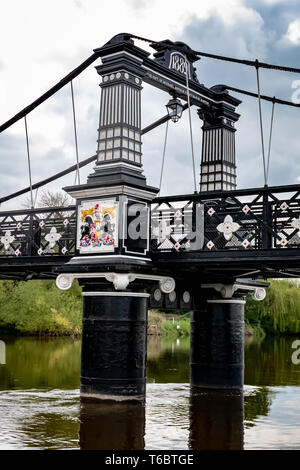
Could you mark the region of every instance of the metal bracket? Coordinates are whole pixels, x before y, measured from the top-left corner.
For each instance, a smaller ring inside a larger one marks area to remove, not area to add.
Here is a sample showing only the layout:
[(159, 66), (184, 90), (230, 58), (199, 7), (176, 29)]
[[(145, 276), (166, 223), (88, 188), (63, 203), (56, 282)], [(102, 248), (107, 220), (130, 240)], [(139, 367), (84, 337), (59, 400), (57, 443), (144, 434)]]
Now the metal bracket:
[(72, 285), (74, 279), (79, 278), (104, 278), (108, 281), (113, 283), (115, 290), (119, 291), (126, 290), (129, 283), (137, 279), (149, 281), (158, 281), (161, 289), (163, 293), (170, 293), (174, 291), (175, 287), (175, 281), (172, 277), (141, 274), (131, 273), (117, 273), (67, 273), (61, 274), (57, 277), (56, 282), (57, 287), (62, 290), (68, 290)]
[(201, 288), (212, 288), (219, 292), (223, 298), (228, 299), (232, 297), (236, 291), (240, 290), (244, 290), (248, 291), (252, 298), (257, 301), (263, 301), (266, 296), (266, 289), (262, 287), (250, 286), (252, 285), (238, 284), (239, 283), (224, 285), (226, 284), (217, 283), (215, 284), (201, 284)]

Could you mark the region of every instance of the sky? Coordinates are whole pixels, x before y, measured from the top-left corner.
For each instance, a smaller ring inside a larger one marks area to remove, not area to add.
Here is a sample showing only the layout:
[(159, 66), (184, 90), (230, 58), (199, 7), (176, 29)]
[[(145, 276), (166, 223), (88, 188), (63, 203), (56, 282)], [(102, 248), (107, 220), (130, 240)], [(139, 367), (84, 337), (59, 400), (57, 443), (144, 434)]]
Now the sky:
[[(166, 39), (186, 42), (192, 49), (246, 59), (258, 59), (266, 62), (300, 67), (300, 2), (296, 0), (205, 0), (115, 0), (109, 3), (98, 0), (54, 0), (50, 1), (30, 0), (0, 0), (1, 14), (0, 43), (0, 123), (4, 122), (38, 97), (87, 58), (95, 48), (100, 47), (117, 33), (128, 32), (158, 41)], [(28, 116), (28, 124), (33, 184), (76, 163), (70, 87), (68, 85)], [(269, 181), (270, 185), (300, 183), (300, 109), (276, 105), (275, 110)], [(242, 116), (237, 124), (236, 145), (238, 188), (260, 187), (264, 182), (257, 99), (231, 93), (243, 101), (236, 111)], [(75, 96), (79, 153), (80, 161), (95, 154), (99, 114), (100, 78), (94, 70), (100, 59), (73, 81)], [(192, 161), (187, 112), (177, 124), (170, 123), (166, 153), (166, 162), (161, 195), (193, 192)], [(0, 135), (1, 188), (0, 197), (18, 190), (28, 185), (28, 173), (24, 121), (21, 120)], [(199, 81), (208, 87), (222, 83), (256, 92), (255, 68), (203, 58), (196, 63)], [(261, 93), (292, 101), (300, 88), (300, 75), (276, 71), (260, 70)], [(156, 187), (159, 183), (165, 128), (161, 126), (143, 137), (143, 162), (148, 184)], [(169, 95), (146, 84), (142, 96), (142, 128), (165, 114)], [(193, 108), (192, 121), (197, 175), (200, 171), (202, 122)], [(262, 107), (266, 151), (269, 137), (271, 104), (264, 102)], [(71, 174), (46, 187), (54, 191), (74, 183), (75, 175)], [(22, 208), (23, 197), (1, 205), (2, 210)], [(93, 171), (92, 164), (81, 170), (81, 181), (85, 182), (87, 175)], [(146, 43), (137, 42), (138, 47), (147, 48)]]

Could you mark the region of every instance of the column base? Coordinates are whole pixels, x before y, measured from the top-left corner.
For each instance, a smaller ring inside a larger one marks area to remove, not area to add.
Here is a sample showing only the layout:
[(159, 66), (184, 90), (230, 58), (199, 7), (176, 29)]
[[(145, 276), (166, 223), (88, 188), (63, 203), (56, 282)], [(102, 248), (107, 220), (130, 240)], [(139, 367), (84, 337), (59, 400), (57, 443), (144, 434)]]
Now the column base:
[(120, 403), (133, 402), (137, 402), (143, 404), (145, 401), (145, 395), (128, 396), (114, 395), (104, 394), (100, 394), (84, 392), (80, 391), (80, 398), (82, 402), (91, 403), (100, 402), (98, 401), (105, 402), (103, 401), (110, 402)]

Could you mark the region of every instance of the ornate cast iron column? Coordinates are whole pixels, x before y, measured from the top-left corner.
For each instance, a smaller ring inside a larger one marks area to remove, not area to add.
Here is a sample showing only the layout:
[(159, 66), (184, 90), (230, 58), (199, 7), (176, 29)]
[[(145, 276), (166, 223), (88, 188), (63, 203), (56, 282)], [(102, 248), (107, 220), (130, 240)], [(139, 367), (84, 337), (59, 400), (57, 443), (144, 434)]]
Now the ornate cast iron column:
[[(152, 226), (152, 246), (156, 236), (162, 254), (172, 246), (172, 258), (179, 255), (181, 262), (174, 268), (156, 257), (150, 247), (150, 230), (151, 204), (159, 189), (147, 185), (142, 165), (141, 118), (141, 93), (143, 81), (186, 100), (200, 108), (199, 115), (204, 120), (203, 131), (202, 186), (202, 190), (234, 189), (235, 185), (234, 123), (238, 118), (234, 108), (241, 102), (230, 95), (220, 86), (209, 89), (199, 83), (193, 65), (197, 57), (186, 44), (164, 41), (155, 47), (154, 61), (147, 52), (137, 47), (128, 34), (119, 34), (96, 51), (103, 63), (95, 68), (102, 79), (97, 155), (97, 163), (85, 184), (63, 188), (76, 200), (77, 226), (75, 257), (58, 269), (57, 285), (62, 289), (69, 288), (74, 278), (79, 279), (84, 296), (81, 387), (82, 399), (123, 400), (144, 400), (146, 377), (146, 330), (148, 299), (154, 304), (172, 308), (190, 308), (194, 295), (181, 269), (188, 261), (182, 249), (201, 251), (204, 245), (204, 204), (193, 203), (194, 213), (189, 206), (186, 214), (168, 204), (168, 217), (172, 217), (173, 235), (162, 214), (154, 215)], [(192, 385), (222, 388), (241, 388), (243, 378), (243, 299), (234, 288), (228, 298), (226, 285), (225, 297), (221, 298), (218, 294), (206, 297), (205, 308), (197, 301), (194, 309), (192, 331)], [(198, 274), (198, 283), (202, 275), (196, 263), (188, 274)], [(188, 226), (197, 236), (191, 238), (185, 235)], [(175, 293), (174, 273), (179, 285)], [(199, 289), (202, 294), (208, 286)], [(198, 297), (199, 285), (194, 292)], [(183, 214), (185, 223), (181, 222)]]
[(141, 113), (141, 100), (142, 80), (144, 72), (141, 66), (144, 60), (149, 54), (134, 45), (133, 41), (125, 35), (119, 34), (101, 48), (95, 50), (102, 59), (102, 65), (96, 67), (98, 74), (102, 77), (99, 128), (97, 153), (98, 157), (95, 172), (89, 176), (88, 183), (92, 184), (97, 183), (115, 184), (115, 182), (142, 186), (146, 186), (146, 180), (142, 173)]
[(77, 224), (76, 253), (72, 260), (60, 269), (56, 284), (62, 289), (69, 289), (74, 278), (79, 279), (84, 299), (83, 306), (82, 358), (81, 381), (81, 396), (84, 401), (97, 399), (120, 401), (144, 400), (146, 377), (146, 331), (149, 291), (171, 296), (175, 287), (175, 280), (155, 270), (150, 255), (150, 204), (159, 190), (147, 185), (142, 166), (141, 119), (141, 97), (142, 81), (148, 71), (145, 65), (149, 54), (136, 46), (127, 34), (120, 34), (96, 51), (103, 63), (95, 69), (102, 78), (97, 160), (94, 170), (89, 176), (86, 184), (64, 188), (77, 202)]
[[(207, 106), (203, 105), (198, 112), (199, 116), (203, 121), (202, 157), (201, 164), (201, 174), (200, 191), (232, 190), (236, 189), (236, 169), (235, 146), (235, 129), (234, 125), (240, 116), (234, 112), (234, 107), (222, 102), (216, 105), (210, 104)], [(212, 90), (222, 93), (222, 86), (213, 86)], [(230, 97), (236, 107), (241, 102)]]
[(96, 280), (82, 279), (80, 283), (83, 289), (82, 293), (84, 302), (83, 311), (82, 353), (81, 372), (81, 399), (102, 399), (118, 401), (125, 400), (137, 400), (144, 401), (146, 382), (146, 347), (148, 295), (141, 286), (134, 283), (125, 291), (116, 291), (109, 286)]
[(152, 276), (152, 263), (149, 255), (150, 203), (159, 189), (148, 186), (142, 169), (141, 130), (141, 95), (143, 71), (141, 64), (148, 53), (138, 48), (125, 33), (115, 37), (97, 51), (103, 64), (95, 68), (102, 78), (97, 160), (93, 173), (88, 176), (87, 184), (64, 188), (77, 202), (77, 227), (76, 256), (61, 269), (62, 274), (57, 278), (57, 285), (66, 290), (77, 277), (82, 286), (83, 310), (81, 393), (82, 399), (123, 400), (144, 400), (146, 377), (146, 335), (148, 295), (145, 289), (145, 282), (164, 282), (164, 276)]

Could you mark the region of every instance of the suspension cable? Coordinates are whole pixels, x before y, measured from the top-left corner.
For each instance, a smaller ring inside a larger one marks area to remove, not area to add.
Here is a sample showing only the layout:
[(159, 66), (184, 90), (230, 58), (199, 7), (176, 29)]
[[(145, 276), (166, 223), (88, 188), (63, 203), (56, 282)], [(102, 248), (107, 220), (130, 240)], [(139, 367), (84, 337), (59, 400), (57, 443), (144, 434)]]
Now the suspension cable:
[(13, 117), (1, 125), (0, 126), (0, 133), (25, 116), (53, 95), (67, 84), (76, 77), (90, 65), (99, 57), (99, 53), (95, 52), (76, 68), (62, 79), (55, 85), (47, 91), (36, 100), (18, 113)]
[(267, 178), (268, 180), (269, 172), (270, 157), (271, 149), (272, 133), (273, 127), (274, 111), (275, 105), (275, 101), (273, 101), (272, 105), (271, 120), (270, 127), (269, 142), (268, 151), (267, 168)]
[(39, 188), (36, 189), (34, 204), (34, 209), (36, 206), (37, 198), (38, 194), (38, 190)]
[(72, 102), (73, 118), (74, 131), (75, 147), (76, 155), (77, 169), (75, 179), (75, 183), (73, 184), (76, 184), (76, 178), (78, 178), (78, 183), (80, 186), (80, 178), (79, 165), (78, 146), (77, 136), (76, 121), (75, 107), (74, 98), (73, 82), (72, 80), (70, 81), (71, 91)]
[(27, 121), (26, 116), (24, 116), (25, 130), (26, 140), (27, 152), (28, 168), (29, 178), (30, 192), (31, 204), (31, 208), (32, 210), (34, 206), (33, 201), (32, 183), (31, 166), (30, 158), (29, 141), (28, 136)]
[[(81, 64), (36, 100), (0, 126), (0, 133), (25, 116), (38, 106), (45, 101), (77, 76), (90, 65), (99, 57), (99, 52), (95, 52)], [(213, 54), (207, 53), (200, 51), (195, 51), (191, 49), (190, 52), (196, 55), (226, 61), (237, 63), (249, 66), (258, 66), (262, 68), (272, 69), (294, 73), (300, 73), (300, 69), (299, 68), (270, 64), (262, 62), (250, 60), (245, 60)], [(165, 41), (156, 41), (131, 34), (128, 34), (128, 38), (131, 38), (147, 42), (153, 45), (163, 44)], [(182, 49), (173, 44), (172, 48), (182, 53)], [(171, 45), (167, 44), (168, 48)]]
[[(190, 48), (190, 53), (196, 55), (229, 62), (238, 63), (244, 65), (257, 67), (276, 70), (289, 72), (294, 73), (300, 73), (300, 69), (298, 68), (286, 66), (271, 64), (254, 60), (240, 59), (208, 53), (200, 51), (196, 51)], [(164, 41), (153, 41), (149, 39), (129, 34), (128, 36), (131, 38), (151, 43), (150, 45), (162, 45), (165, 43), (170, 49), (170, 45)], [(177, 44), (172, 44), (172, 49), (177, 50), (182, 53), (182, 48), (175, 45)]]
[(263, 131), (262, 116), (261, 103), (260, 92), (259, 73), (259, 68), (257, 65), (256, 70), (257, 81), (258, 97), (259, 114), (260, 122), (261, 139), (262, 153), (263, 160), (264, 174), (264, 182), (266, 186), (267, 184), (267, 178), (266, 163), (265, 159), (264, 140)]
[[(279, 104), (290, 106), (299, 108), (300, 107), (300, 103), (295, 103), (277, 98), (275, 96), (271, 97), (266, 95), (260, 95), (261, 100), (265, 100), (271, 102), (273, 102)], [(258, 94), (256, 93), (241, 89), (227, 85), (222, 85), (225, 91), (225, 89), (233, 91), (249, 96), (253, 97), (258, 98)]]
[[(77, 166), (76, 164), (68, 168), (39, 182), (32, 185), (33, 190), (43, 186), (70, 173), (71, 173), (76, 170)], [(30, 191), (30, 186), (29, 186), (6, 196), (0, 198), (0, 204), (7, 201), (20, 196)], [(93, 156), (86, 159), (81, 162), (80, 163), (80, 168), (96, 160), (97, 159), (97, 155), (93, 155)]]
[(166, 147), (168, 132), (169, 120), (167, 120), (166, 125), (165, 136), (164, 141), (163, 154), (161, 170), (160, 179), (159, 187), (159, 191), (158, 195), (160, 195), (162, 183), (163, 173), (164, 169), (165, 157), (166, 151)]
[[(70, 167), (51, 176), (39, 182), (32, 185), (33, 190), (41, 187), (72, 172), (76, 170), (77, 164)], [(7, 201), (20, 196), (30, 191), (30, 186), (18, 191), (10, 194), (6, 196), (0, 197), (0, 204)], [(141, 133), (142, 135), (147, 133), (153, 129), (167, 120), (168, 119), (164, 119), (170, 116), (168, 115), (153, 123), (155, 124), (150, 125), (143, 129)], [(80, 168), (81, 168), (96, 160), (98, 155), (96, 154), (84, 160), (79, 163)], [(186, 109), (187, 105), (183, 108)]]
[(189, 87), (188, 66), (188, 62), (186, 57), (185, 56), (186, 64), (186, 79), (187, 97), (188, 107), (189, 119), (190, 139), (191, 143), (192, 161), (193, 168), (194, 186), (194, 191), (197, 192), (196, 174), (195, 167), (195, 161), (194, 150), (193, 139), (192, 126), (191, 115), (190, 94)]

